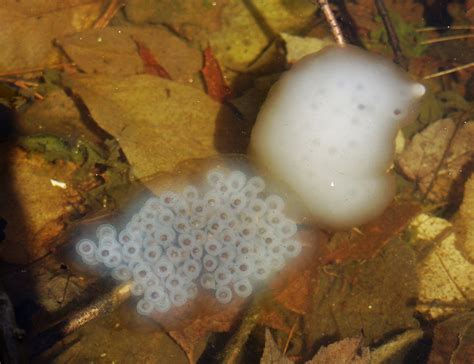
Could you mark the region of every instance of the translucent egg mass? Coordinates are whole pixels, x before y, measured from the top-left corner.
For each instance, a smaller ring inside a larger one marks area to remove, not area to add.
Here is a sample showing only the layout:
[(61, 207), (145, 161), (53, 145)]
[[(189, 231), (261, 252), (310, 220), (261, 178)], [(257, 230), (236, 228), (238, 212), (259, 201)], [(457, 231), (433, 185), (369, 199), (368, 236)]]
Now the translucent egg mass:
[(157, 311), (163, 313), (187, 303), (203, 291), (210, 291), (220, 304), (230, 304), (235, 296), (245, 298), (252, 294), (256, 285), (268, 280), (273, 273), (282, 270), (289, 260), (299, 255), (302, 249), (301, 243), (296, 238), (297, 224), (285, 215), (285, 200), (276, 194), (266, 193), (266, 184), (263, 178), (249, 175), (239, 170), (211, 169), (205, 176), (205, 182), (200, 186), (188, 185), (178, 191), (165, 191), (148, 199), (121, 231), (111, 224), (101, 224), (96, 231), (97, 240), (83, 239), (76, 243), (76, 251), (86, 265), (102, 264), (111, 269), (111, 276), (118, 281), (132, 281), (132, 294), (139, 297), (136, 311), (142, 315), (149, 315)]

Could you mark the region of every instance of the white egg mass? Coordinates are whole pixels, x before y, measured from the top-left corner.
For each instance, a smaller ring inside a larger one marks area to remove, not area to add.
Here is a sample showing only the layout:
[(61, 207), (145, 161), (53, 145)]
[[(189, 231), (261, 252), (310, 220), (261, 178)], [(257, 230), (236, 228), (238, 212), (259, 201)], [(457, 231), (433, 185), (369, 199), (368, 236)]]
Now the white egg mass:
[(398, 128), (411, 122), (417, 117), (420, 98), (425, 92), (424, 86), (412, 80), (407, 73), (389, 60), (354, 46), (347, 45), (328, 47), (319, 52), (305, 57), (284, 74), (272, 88), (259, 114), (252, 132), (249, 152), (256, 162), (290, 187), (301, 199), (319, 225), (337, 229), (354, 227), (369, 221), (379, 215), (390, 203), (395, 193), (394, 177), (388, 172), (394, 158), (394, 143)]

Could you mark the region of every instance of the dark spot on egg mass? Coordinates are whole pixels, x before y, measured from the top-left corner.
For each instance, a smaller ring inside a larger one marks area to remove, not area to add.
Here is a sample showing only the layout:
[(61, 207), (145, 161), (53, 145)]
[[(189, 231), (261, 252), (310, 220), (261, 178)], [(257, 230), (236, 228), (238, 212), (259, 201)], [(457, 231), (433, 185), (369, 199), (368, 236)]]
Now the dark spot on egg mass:
[(358, 104), (357, 108), (359, 109), (357, 110), (364, 110), (366, 106), (363, 104)]
[(397, 110), (396, 108), (393, 112), (395, 116), (396, 115), (397, 116), (401, 114), (401, 110), (397, 108)]

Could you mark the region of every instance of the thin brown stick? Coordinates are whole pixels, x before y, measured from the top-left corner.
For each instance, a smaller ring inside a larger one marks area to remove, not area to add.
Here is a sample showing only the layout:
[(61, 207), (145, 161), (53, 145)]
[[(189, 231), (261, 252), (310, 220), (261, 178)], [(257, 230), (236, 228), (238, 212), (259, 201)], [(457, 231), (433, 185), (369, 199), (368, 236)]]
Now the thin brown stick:
[(375, 4), (378, 12), (382, 20), (388, 36), (388, 41), (392, 49), (394, 56), (394, 61), (399, 65), (405, 69), (408, 69), (408, 62), (403, 54), (398, 37), (383, 0), (375, 0)]
[(292, 327), (290, 331), (287, 339), (283, 350), (283, 354), (286, 354), (287, 350), (288, 350), (289, 344), (292, 338), (297, 325), (297, 319), (292, 326)]
[(442, 71), (432, 74), (428, 75), (423, 77), (424, 80), (438, 77), (453, 73), (472, 67), (474, 67), (474, 62), (472, 62), (470, 63), (452, 68), (447, 70)]
[(104, 29), (109, 23), (119, 10), (119, 9), (125, 5), (125, 1), (113, 0), (111, 0), (106, 10), (96, 22), (93, 27), (95, 29)]
[(346, 43), (345, 39), (344, 39), (342, 31), (331, 9), (327, 0), (317, 0), (317, 2), (323, 12), (330, 27), (337, 44), (341, 45), (345, 45)]
[[(33, 87), (37, 87), (38, 85), (37, 83), (21, 80), (10, 78), (6, 78), (0, 77), (0, 82), (10, 83), (11, 84), (21, 89), (29, 91), (33, 91), (30, 89)], [(34, 91), (33, 95), (36, 99), (40, 100), (44, 100), (44, 97), (40, 94)]]
[(24, 69), (17, 70), (0, 73), (0, 77), (11, 76), (15, 76), (29, 73), (40, 72), (44, 71), (46, 68), (53, 69), (58, 68), (62, 68), (66, 66), (71, 66), (75, 64), (67, 63), (59, 63), (61, 64), (56, 64), (45, 67), (39, 67)]
[(453, 30), (474, 30), (474, 25), (450, 25), (452, 26), (438, 27), (427, 27), (416, 29), (416, 32), (429, 32), (434, 31)]
[(463, 34), (461, 35), (457, 35), (441, 37), (427, 40), (420, 42), (420, 44), (425, 45), (443, 42), (457, 40), (462, 40), (472, 38), (474, 38), (474, 34)]

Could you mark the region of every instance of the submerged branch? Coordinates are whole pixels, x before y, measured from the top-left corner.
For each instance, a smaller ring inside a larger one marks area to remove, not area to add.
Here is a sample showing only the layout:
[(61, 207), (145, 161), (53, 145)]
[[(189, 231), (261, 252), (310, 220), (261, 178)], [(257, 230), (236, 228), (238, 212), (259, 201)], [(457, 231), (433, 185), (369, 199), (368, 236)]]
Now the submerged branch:
[(329, 24), (334, 37), (338, 45), (345, 45), (346, 43), (345, 39), (344, 39), (342, 31), (331, 9), (327, 0), (316, 0), (319, 5), (325, 16), (327, 21)]
[(474, 67), (474, 62), (472, 62), (467, 64), (459, 66), (446, 70), (431, 74), (423, 77), (424, 80), (438, 77), (453, 73), (472, 67)]
[(408, 69), (408, 62), (404, 55), (403, 55), (398, 37), (392, 22), (391, 21), (383, 0), (375, 0), (375, 4), (378, 12), (381, 17), (388, 36), (388, 41), (391, 47), (394, 54), (394, 61), (399, 65), (405, 69)]

